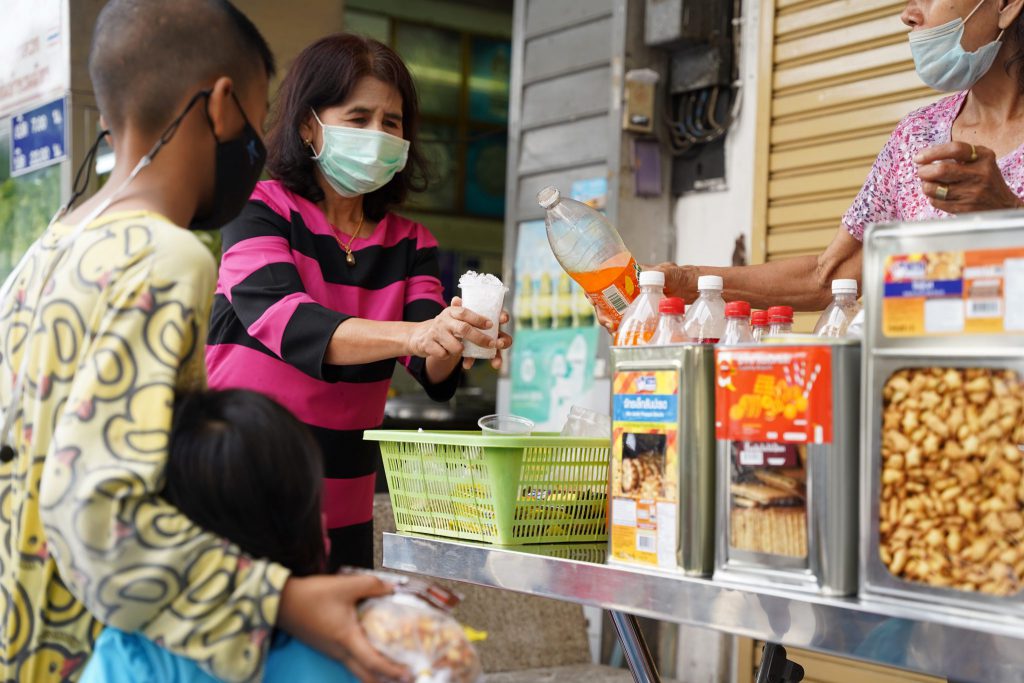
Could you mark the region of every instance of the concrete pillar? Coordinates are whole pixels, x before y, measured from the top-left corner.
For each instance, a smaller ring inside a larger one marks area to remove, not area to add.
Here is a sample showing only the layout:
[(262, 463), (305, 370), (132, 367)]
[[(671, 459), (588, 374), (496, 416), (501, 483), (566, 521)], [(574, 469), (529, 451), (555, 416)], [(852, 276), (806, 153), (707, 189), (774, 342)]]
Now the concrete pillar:
[(273, 92), (293, 60), (303, 48), (323, 36), (343, 30), (345, 0), (304, 0), (300, 2), (284, 2), (280, 0), (235, 0), (235, 4), (254, 22), (269, 43), (277, 59), (278, 75), (271, 87)]

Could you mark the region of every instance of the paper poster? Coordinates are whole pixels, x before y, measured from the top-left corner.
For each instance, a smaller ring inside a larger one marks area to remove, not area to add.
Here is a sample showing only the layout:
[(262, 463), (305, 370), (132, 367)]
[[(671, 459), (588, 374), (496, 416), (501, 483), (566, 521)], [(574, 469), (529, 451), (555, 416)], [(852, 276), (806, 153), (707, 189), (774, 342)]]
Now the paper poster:
[(6, 115), (29, 108), (47, 98), (61, 97), (70, 86), (70, 53), (66, 21), (68, 0), (3, 0), (4, 40), (0, 42), (0, 115)]
[(1024, 248), (937, 252), (888, 256), (885, 271), (882, 330), (889, 337), (996, 334), (1024, 332)]
[(588, 395), (593, 390), (599, 327), (575, 328), (518, 331), (512, 349), (510, 410), (513, 414), (528, 418), (535, 423), (537, 431), (560, 431), (573, 405), (586, 405)]
[(603, 211), (607, 206), (608, 181), (606, 177), (597, 177), (594, 178), (576, 181), (572, 185), (570, 194), (571, 198), (581, 202), (593, 208)]
[(596, 317), (592, 306), (579, 285), (568, 276), (557, 261), (549, 246), (544, 221), (532, 221), (520, 223), (517, 240), (515, 267), (516, 282), (512, 311), (517, 334), (527, 330), (583, 328), (596, 326)]
[(680, 398), (678, 372), (670, 370), (618, 372), (614, 378), (611, 490), (611, 554), (614, 560), (665, 568), (677, 567), (679, 486), (679, 442), (678, 438)]

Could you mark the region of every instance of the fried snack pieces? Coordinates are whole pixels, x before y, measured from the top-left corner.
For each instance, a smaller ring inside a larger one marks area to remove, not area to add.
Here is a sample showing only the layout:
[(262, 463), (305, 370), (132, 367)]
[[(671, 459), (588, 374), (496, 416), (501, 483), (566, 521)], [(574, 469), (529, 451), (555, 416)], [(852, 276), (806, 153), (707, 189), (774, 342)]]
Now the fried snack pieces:
[(1003, 596), (1019, 593), (1024, 575), (1024, 385), (1017, 373), (1010, 370), (930, 367), (900, 370), (891, 376), (883, 389), (881, 494), (879, 504), (880, 558), (894, 576), (931, 586)]

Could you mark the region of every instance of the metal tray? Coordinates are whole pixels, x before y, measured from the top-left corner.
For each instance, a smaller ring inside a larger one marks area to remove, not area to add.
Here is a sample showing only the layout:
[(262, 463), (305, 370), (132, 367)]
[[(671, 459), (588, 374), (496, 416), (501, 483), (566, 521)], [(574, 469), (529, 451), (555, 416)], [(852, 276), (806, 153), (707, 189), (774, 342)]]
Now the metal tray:
[(887, 357), (870, 360), (864, 371), (870, 373), (868, 380), (869, 389), (864, 398), (864, 431), (868, 436), (864, 445), (862, 478), (864, 482), (861, 509), (862, 546), (861, 559), (862, 590), (865, 594), (923, 600), (958, 608), (975, 609), (982, 608), (991, 612), (1024, 617), (1024, 586), (1016, 595), (1004, 596), (935, 587), (894, 576), (883, 563), (879, 554), (880, 542), (879, 522), (881, 489), (881, 431), (883, 404), (881, 391), (891, 375), (903, 369), (924, 368), (937, 366), (964, 369), (973, 368), (1014, 369), (1024, 380), (1024, 359), (1020, 355), (998, 357), (953, 359), (944, 355), (923, 354), (915, 358), (905, 357)]

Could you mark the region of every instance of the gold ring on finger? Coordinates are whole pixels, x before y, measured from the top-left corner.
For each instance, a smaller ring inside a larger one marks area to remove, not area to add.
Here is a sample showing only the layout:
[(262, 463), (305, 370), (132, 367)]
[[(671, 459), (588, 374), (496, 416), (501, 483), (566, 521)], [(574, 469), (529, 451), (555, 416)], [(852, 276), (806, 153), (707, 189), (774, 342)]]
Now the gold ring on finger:
[(936, 197), (941, 201), (945, 201), (948, 197), (949, 187), (945, 185), (937, 185), (936, 193)]
[(972, 153), (970, 158), (970, 162), (972, 163), (977, 161), (979, 157), (978, 156), (977, 150), (976, 146), (972, 144), (971, 147)]

